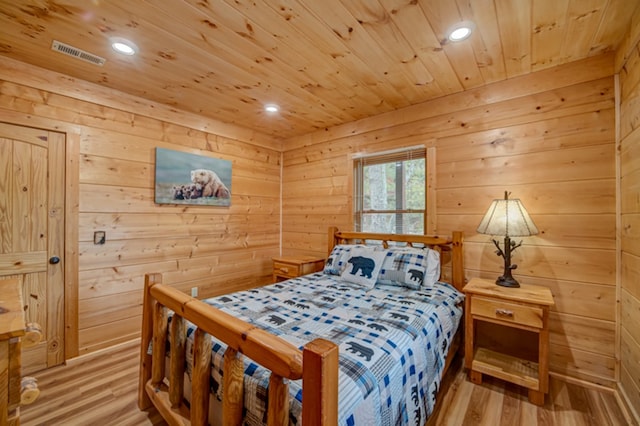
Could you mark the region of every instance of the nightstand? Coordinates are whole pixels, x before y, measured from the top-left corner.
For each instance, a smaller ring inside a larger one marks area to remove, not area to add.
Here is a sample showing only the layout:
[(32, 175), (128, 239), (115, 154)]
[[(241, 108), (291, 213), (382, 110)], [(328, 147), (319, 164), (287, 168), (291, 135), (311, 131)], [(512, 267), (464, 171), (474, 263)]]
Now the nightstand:
[[(465, 366), (468, 370), (470, 381), (481, 385), (483, 373), (527, 388), (530, 402), (542, 406), (549, 386), (548, 372), (549, 309), (554, 303), (551, 291), (545, 287), (523, 284), (518, 288), (509, 288), (496, 285), (494, 281), (474, 278), (463, 288), (466, 295), (465, 304)], [(480, 321), (506, 327), (527, 331), (536, 335), (538, 339), (537, 360), (531, 360), (483, 346), (476, 341), (476, 329)]]
[(325, 259), (312, 256), (298, 255), (290, 255), (292, 256), (273, 257), (273, 281), (276, 282), (297, 277), (315, 272), (323, 271)]

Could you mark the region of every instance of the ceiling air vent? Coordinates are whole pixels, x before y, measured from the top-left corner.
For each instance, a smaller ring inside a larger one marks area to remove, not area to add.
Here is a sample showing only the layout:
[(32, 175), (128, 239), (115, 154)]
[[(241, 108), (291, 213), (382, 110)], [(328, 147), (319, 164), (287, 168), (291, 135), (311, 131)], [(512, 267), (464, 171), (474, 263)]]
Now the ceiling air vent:
[(53, 40), (52, 45), (52, 50), (57, 51), (64, 54), (101, 66), (106, 62), (106, 59), (61, 42)]

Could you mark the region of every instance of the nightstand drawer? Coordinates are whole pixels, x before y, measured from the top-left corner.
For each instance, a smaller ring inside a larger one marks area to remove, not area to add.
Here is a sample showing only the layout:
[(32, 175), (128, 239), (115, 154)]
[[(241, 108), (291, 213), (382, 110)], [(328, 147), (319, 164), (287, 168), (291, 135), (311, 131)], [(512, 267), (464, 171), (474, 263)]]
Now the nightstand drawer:
[(274, 261), (273, 266), (274, 273), (280, 276), (284, 276), (293, 278), (301, 275), (299, 269), (299, 265)]
[(486, 318), (538, 328), (543, 328), (543, 309), (535, 306), (528, 306), (507, 302), (500, 300), (484, 298), (479, 296), (474, 296), (471, 302), (471, 314), (485, 317)]
[(275, 257), (273, 259), (273, 281), (276, 282), (283, 280), (294, 278), (320, 271), (324, 268), (324, 263), (325, 259), (313, 256), (303, 255), (287, 255), (289, 256)]

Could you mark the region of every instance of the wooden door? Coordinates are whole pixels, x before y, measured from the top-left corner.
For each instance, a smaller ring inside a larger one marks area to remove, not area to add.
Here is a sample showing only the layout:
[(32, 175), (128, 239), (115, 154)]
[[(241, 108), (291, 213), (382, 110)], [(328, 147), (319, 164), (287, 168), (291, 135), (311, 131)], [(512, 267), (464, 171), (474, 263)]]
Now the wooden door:
[(23, 372), (27, 373), (60, 364), (64, 361), (64, 205), (65, 134), (8, 124), (0, 122), (0, 279), (16, 277), (22, 281), (26, 318), (27, 322), (36, 322), (42, 327), (43, 339), (39, 344), (23, 351)]

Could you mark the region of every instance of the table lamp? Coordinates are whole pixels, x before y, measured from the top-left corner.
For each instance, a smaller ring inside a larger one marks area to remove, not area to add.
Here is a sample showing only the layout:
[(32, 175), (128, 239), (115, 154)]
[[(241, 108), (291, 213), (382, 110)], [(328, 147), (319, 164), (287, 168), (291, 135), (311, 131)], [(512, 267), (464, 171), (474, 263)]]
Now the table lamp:
[(497, 248), (496, 254), (504, 258), (504, 274), (496, 279), (496, 284), (505, 287), (520, 287), (519, 283), (512, 275), (512, 270), (517, 268), (517, 265), (511, 263), (511, 253), (522, 244), (522, 240), (518, 243), (511, 241), (511, 237), (521, 237), (534, 235), (539, 232), (522, 203), (519, 199), (508, 199), (509, 193), (505, 191), (504, 199), (495, 199), (490, 206), (477, 229), (478, 233), (499, 236), (504, 236), (504, 250), (500, 248), (499, 243), (496, 239), (491, 239)]

